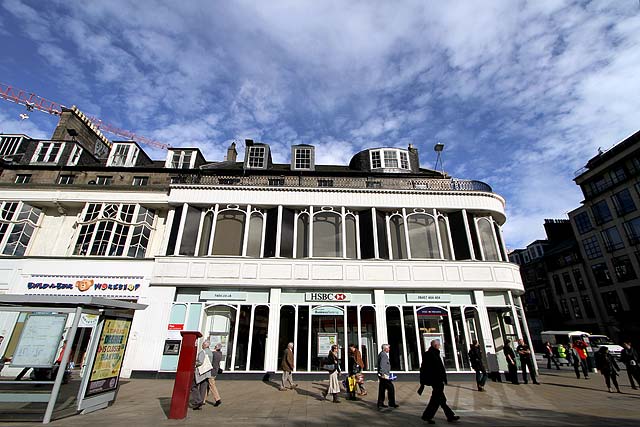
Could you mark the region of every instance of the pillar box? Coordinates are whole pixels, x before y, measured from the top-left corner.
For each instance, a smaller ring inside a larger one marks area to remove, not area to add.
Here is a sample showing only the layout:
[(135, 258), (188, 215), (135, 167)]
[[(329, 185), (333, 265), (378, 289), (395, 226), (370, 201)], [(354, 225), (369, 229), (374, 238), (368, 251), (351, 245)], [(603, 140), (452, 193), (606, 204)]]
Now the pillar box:
[(183, 419), (186, 417), (189, 403), (190, 392), (193, 382), (197, 350), (195, 341), (203, 335), (198, 331), (181, 331), (182, 341), (179, 358), (170, 407), (169, 419)]

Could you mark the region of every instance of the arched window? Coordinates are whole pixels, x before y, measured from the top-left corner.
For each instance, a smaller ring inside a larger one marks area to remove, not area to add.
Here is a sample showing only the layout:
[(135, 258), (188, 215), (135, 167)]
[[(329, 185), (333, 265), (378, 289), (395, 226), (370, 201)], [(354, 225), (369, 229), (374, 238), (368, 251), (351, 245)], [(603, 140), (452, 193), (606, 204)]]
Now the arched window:
[(228, 255), (241, 256), (244, 236), (244, 230), (246, 213), (236, 209), (228, 209), (219, 212), (217, 217), (212, 255)]
[(444, 259), (448, 259), (449, 260), (453, 259), (451, 248), (451, 243), (449, 239), (448, 226), (447, 220), (444, 217), (440, 216), (438, 218), (438, 224), (440, 236), (442, 244), (443, 255)]
[(434, 218), (430, 215), (420, 213), (409, 215), (407, 221), (409, 236), (409, 240), (412, 258), (440, 258), (440, 253), (438, 245), (436, 226)]
[(357, 248), (356, 225), (356, 217), (352, 214), (347, 214), (345, 218), (346, 240), (346, 257), (350, 259), (357, 259)]
[(297, 218), (296, 235), (296, 245), (295, 258), (307, 258), (309, 255), (309, 215), (304, 212), (299, 213)]
[(261, 252), (263, 229), (263, 218), (262, 214), (258, 212), (252, 213), (250, 218), (249, 225), (248, 237), (246, 255), (250, 257), (258, 258), (261, 256)]
[(404, 224), (404, 220), (402, 216), (403, 215), (395, 214), (390, 217), (389, 222), (391, 249), (392, 259), (407, 259), (406, 242)]
[(498, 261), (500, 260), (494, 236), (492, 230), (492, 221), (488, 218), (479, 218), (477, 221), (477, 226), (479, 237), (480, 242), (485, 261)]
[(211, 233), (213, 222), (213, 218), (214, 214), (213, 211), (208, 211), (205, 215), (203, 220), (202, 227), (200, 234), (200, 240), (198, 252), (198, 256), (204, 256), (208, 255)]
[(322, 211), (314, 215), (313, 230), (313, 257), (342, 257), (342, 231), (341, 216), (335, 212), (329, 211)]

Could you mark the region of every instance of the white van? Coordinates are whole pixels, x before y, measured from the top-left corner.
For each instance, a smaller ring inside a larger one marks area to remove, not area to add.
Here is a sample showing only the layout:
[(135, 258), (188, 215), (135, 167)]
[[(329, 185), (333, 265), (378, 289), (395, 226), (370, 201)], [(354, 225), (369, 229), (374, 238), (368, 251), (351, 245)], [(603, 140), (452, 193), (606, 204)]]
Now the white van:
[(622, 347), (616, 344), (608, 337), (604, 335), (592, 334), (582, 331), (544, 331), (540, 333), (543, 344), (548, 341), (552, 346), (557, 347), (558, 344), (563, 344), (566, 348), (568, 344), (580, 339), (590, 346), (591, 352), (597, 352), (600, 346), (606, 346), (614, 357), (619, 359), (622, 351)]

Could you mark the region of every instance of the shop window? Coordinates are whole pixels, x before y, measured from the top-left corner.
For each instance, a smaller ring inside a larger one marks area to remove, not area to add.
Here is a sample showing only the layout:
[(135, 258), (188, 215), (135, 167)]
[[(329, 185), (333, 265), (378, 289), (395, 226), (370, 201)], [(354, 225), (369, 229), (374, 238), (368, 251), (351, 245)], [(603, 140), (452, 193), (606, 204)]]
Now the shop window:
[(361, 327), (360, 344), (360, 348), (365, 366), (365, 370), (373, 371), (377, 369), (377, 358), (378, 350), (380, 347), (377, 339), (376, 318), (376, 312), (374, 308), (370, 306), (365, 306), (360, 309), (360, 323)]
[(78, 223), (80, 227), (73, 254), (87, 256), (127, 256), (141, 259), (145, 256), (151, 233), (156, 212), (139, 205), (129, 204), (104, 204), (88, 203), (83, 211), (82, 218)]
[(398, 307), (386, 307), (386, 316), (388, 343), (391, 349), (389, 355), (392, 371), (403, 371), (406, 369), (404, 361), (404, 354), (405, 350), (403, 340), (402, 324), (400, 311)]
[[(406, 243), (406, 239), (404, 225), (404, 218), (398, 214), (394, 214), (389, 219), (389, 232), (391, 245), (390, 252), (392, 259), (407, 259)], [(379, 246), (382, 246), (384, 241), (379, 241)]]
[(235, 370), (247, 370), (247, 362), (249, 342), (251, 320), (251, 306), (241, 305), (238, 326), (238, 334), (235, 352)]
[(304, 212), (300, 212), (297, 217), (296, 236), (296, 243), (295, 258), (307, 258), (309, 255), (309, 215)]
[(38, 224), (42, 211), (37, 208), (23, 202), (6, 202), (0, 202), (0, 245), (3, 255), (17, 256), (21, 256), (25, 255), (28, 245), (35, 230)]
[(201, 210), (195, 206), (189, 205), (187, 211), (181, 240), (179, 250), (179, 255), (191, 256), (195, 256), (195, 247), (200, 226)]
[[(281, 365), (284, 352), (287, 347), (288, 343), (295, 343), (295, 327), (296, 311), (294, 307), (289, 305), (280, 307), (279, 341), (278, 342), (278, 361), (276, 366), (276, 370), (280, 370)], [(298, 349), (294, 347), (294, 356)]]
[(356, 224), (356, 217), (352, 214), (347, 214), (345, 218), (346, 246), (346, 257), (350, 259), (357, 259), (357, 247)]
[(311, 308), (312, 323), (311, 340), (311, 370), (316, 371), (320, 370), (328, 354), (330, 341), (338, 344), (342, 352), (340, 356), (343, 366), (345, 365), (344, 351), (347, 343), (344, 342), (345, 337), (344, 312), (344, 307), (334, 306), (317, 306)]
[[(207, 322), (206, 320), (208, 335), (212, 348), (219, 342), (222, 346), (221, 351), (223, 356), (221, 366), (224, 370), (233, 370), (234, 366), (232, 364), (234, 353), (238, 347), (234, 341), (234, 337), (236, 332), (236, 322), (237, 306), (217, 305), (206, 308)], [(246, 366), (246, 347), (248, 340), (248, 326), (242, 331), (247, 331), (245, 335), (238, 334), (238, 340), (246, 338), (243, 349), (244, 353), (243, 366)], [(248, 316), (250, 316), (250, 306), (242, 306), (240, 321), (244, 321), (248, 322)], [(236, 353), (235, 357), (236, 365), (238, 362), (238, 356)]]
[(469, 338), (468, 341), (469, 344), (474, 341), (482, 342), (482, 335), (480, 327), (480, 321), (477, 309), (469, 307), (464, 310), (465, 316), (465, 321)]
[(294, 350), (294, 354), (296, 359), (296, 371), (309, 371), (309, 366), (308, 362), (309, 354), (309, 306), (298, 306), (298, 317), (297, 344)]
[(407, 224), (409, 236), (409, 241), (411, 252), (411, 258), (434, 259), (440, 258), (440, 252), (438, 246), (436, 223), (434, 219), (431, 215), (423, 214), (412, 214), (407, 216)]
[(492, 229), (492, 221), (487, 218), (479, 218), (477, 221), (477, 227), (480, 243), (484, 257), (484, 261), (499, 261), (500, 259), (498, 251)]
[(332, 257), (334, 258), (342, 256), (342, 231), (341, 216), (335, 212), (327, 211), (322, 211), (314, 215), (313, 224), (313, 257)]
[(266, 349), (266, 339), (268, 330), (269, 316), (269, 307), (263, 305), (255, 307), (254, 311), (253, 328), (251, 344), (250, 370), (256, 370), (260, 371), (264, 370), (265, 355)]
[(421, 349), (416, 341), (417, 334), (416, 325), (416, 317), (414, 311), (414, 307), (408, 307), (406, 306), (402, 308), (403, 312), (407, 352), (407, 359), (408, 365), (407, 370), (412, 371), (416, 371), (420, 369), (419, 354)]
[(457, 307), (451, 307), (450, 309), (453, 327), (453, 337), (456, 343), (458, 363), (461, 370), (470, 370), (471, 368), (468, 356), (468, 351), (469, 345), (466, 338), (464, 330), (464, 320), (461, 312), (461, 308)]
[(242, 255), (242, 249), (244, 234), (244, 224), (246, 215), (243, 211), (232, 209), (219, 211), (217, 218), (214, 236), (213, 251), (213, 255), (221, 255), (238, 256)]

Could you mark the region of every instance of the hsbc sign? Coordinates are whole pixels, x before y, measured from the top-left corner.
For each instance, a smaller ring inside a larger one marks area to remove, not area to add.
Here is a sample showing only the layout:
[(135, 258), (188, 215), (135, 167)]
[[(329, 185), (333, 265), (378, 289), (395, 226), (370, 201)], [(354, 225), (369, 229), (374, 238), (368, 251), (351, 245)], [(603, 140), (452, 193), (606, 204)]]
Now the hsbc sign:
[(351, 301), (351, 293), (331, 292), (306, 292), (305, 295), (305, 300), (309, 302), (346, 302)]

